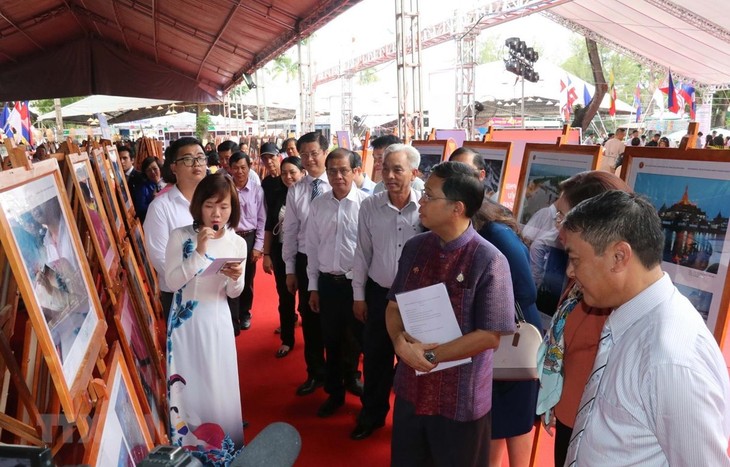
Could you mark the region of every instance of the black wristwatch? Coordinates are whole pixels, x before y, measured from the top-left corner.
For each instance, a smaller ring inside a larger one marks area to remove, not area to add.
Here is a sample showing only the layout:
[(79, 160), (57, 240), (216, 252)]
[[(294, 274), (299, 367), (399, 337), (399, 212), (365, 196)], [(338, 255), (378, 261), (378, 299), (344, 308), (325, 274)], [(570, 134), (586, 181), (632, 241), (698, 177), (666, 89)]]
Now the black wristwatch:
[(428, 350), (424, 352), (424, 358), (429, 362), (432, 364), (436, 364), (436, 356), (434, 351), (432, 350)]

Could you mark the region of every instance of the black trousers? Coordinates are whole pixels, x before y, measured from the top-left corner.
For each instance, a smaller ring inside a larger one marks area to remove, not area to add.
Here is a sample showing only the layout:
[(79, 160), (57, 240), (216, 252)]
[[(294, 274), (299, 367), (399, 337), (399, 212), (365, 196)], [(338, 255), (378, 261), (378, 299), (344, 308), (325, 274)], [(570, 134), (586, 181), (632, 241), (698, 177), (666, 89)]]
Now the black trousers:
[(437, 415), (416, 415), (414, 405), (396, 396), (395, 404), (391, 450), (391, 467), (411, 466), (415, 467), (436, 466), (482, 467), (489, 464), (489, 449), (491, 433), (491, 412), (476, 420), (467, 422), (459, 422)]
[(333, 398), (340, 401), (344, 401), (346, 383), (353, 379), (352, 364), (353, 345), (350, 341), (353, 335), (360, 345), (363, 324), (354, 318), (353, 309), (353, 295), (351, 281), (343, 276), (333, 276), (328, 274), (320, 273), (318, 284), (321, 326), (326, 354), (325, 365), (325, 391)]
[(555, 466), (563, 466), (566, 460), (569, 446), (572, 435), (573, 428), (566, 425), (556, 418), (554, 453)]
[(160, 300), (162, 305), (165, 322), (167, 323), (174, 296), (174, 293), (170, 292), (160, 291)]
[(394, 376), (394, 349), (386, 328), (385, 313), (388, 301), (387, 296), (389, 289), (382, 287), (369, 277), (366, 284), (365, 297), (367, 308), (367, 319), (364, 325), (362, 350), (364, 355), (363, 361), (364, 389), (361, 399), (363, 408), (359, 416), (360, 423), (376, 425), (384, 422), (390, 408), (389, 400)]
[(296, 256), (296, 264), (295, 269), (298, 287), (298, 310), (302, 320), (302, 331), (304, 342), (304, 355), (307, 368), (308, 377), (324, 380), (325, 372), (324, 346), (322, 336), (322, 331), (319, 314), (312, 311), (309, 306), (308, 276), (306, 271), (307, 265), (307, 255), (298, 252)]
[(295, 325), (297, 318), (295, 308), (295, 296), (288, 291), (286, 284), (286, 270), (284, 261), (282, 255), (282, 244), (275, 239), (273, 240), (270, 250), (270, 256), (273, 266), (276, 288), (279, 299), (278, 312), (279, 312), (281, 332), (280, 336), (282, 344), (293, 348), (295, 341)]
[(240, 329), (241, 322), (245, 319), (250, 319), (251, 315), (250, 311), (252, 306), (254, 294), (253, 293), (253, 283), (256, 270), (255, 266), (256, 264), (252, 259), (252, 255), (255, 238), (255, 230), (245, 235), (239, 235), (246, 241), (247, 247), (247, 258), (244, 266), (245, 270), (245, 278), (244, 287), (239, 297), (232, 298), (228, 297), (229, 309), (230, 307), (233, 324), (235, 330)]

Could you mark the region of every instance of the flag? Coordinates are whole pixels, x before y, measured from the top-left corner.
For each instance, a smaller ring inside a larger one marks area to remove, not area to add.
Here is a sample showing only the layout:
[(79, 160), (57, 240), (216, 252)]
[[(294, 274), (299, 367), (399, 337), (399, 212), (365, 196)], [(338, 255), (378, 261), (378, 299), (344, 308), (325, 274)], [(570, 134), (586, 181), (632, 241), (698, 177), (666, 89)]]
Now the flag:
[(615, 86), (614, 75), (613, 70), (611, 70), (609, 80), (609, 86), (608, 84), (609, 90), (610, 101), (609, 114), (611, 116), (615, 116), (616, 112), (616, 97), (617, 99)]
[(586, 108), (589, 104), (592, 98), (588, 90), (587, 86), (588, 85), (584, 83), (583, 97), (584, 101), (584, 105)]
[(682, 83), (679, 88), (679, 95), (684, 101), (684, 103), (689, 105), (690, 109), (690, 116), (691, 120), (695, 120), (696, 116), (696, 111), (695, 88), (690, 84), (686, 84)]
[(668, 110), (674, 113), (680, 113), (683, 109), (683, 105), (680, 105), (680, 97), (677, 93), (672, 79), (671, 70), (669, 70), (668, 78), (666, 84), (660, 88), (662, 92), (668, 95), (667, 106)]
[(8, 107), (7, 103), (4, 103), (2, 114), (0, 114), (0, 128), (7, 138), (13, 138), (13, 133), (10, 127), (10, 119), (11, 111)]
[(636, 109), (636, 122), (637, 124), (640, 120), (642, 114), (641, 97), (640, 89), (640, 85), (637, 82), (637, 85), (635, 89), (633, 106), (634, 105)]
[(32, 145), (32, 136), (30, 119), (30, 115), (28, 107), (28, 101), (15, 101), (15, 108), (17, 109), (20, 116), (21, 126), (20, 130), (21, 136), (21, 141), (28, 145)]
[[(563, 117), (565, 121), (569, 121), (573, 106), (578, 99), (578, 96), (575, 87), (572, 83), (570, 76), (566, 77), (567, 84), (561, 79), (560, 83), (561, 87), (561, 103), (564, 103), (561, 108), (562, 108)], [(565, 91), (565, 96), (563, 99), (563, 91)]]

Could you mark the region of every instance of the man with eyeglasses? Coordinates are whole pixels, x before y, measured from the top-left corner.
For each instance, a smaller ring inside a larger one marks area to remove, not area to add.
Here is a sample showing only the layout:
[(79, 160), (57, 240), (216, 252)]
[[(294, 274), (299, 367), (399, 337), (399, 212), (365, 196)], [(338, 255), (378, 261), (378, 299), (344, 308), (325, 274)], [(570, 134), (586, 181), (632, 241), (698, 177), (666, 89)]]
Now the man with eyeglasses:
[[(229, 160), (233, 153), (240, 151), (247, 155), (248, 146), (246, 144), (246, 151), (244, 151), (233, 141), (227, 140), (220, 143), (217, 148), (219, 157), (220, 167), (218, 170), (225, 174), (230, 174), (229, 169)], [(261, 181), (255, 170), (251, 170), (249, 176), (255, 185), (256, 184), (260, 185)]]
[[(407, 242), (400, 257), (398, 271), (388, 295), (389, 302), (386, 311), (386, 326), (399, 360), (394, 381), (395, 399), (391, 460), (392, 466), (439, 465), (481, 466), (489, 464), (489, 441), (491, 432), (492, 352), (499, 344), (501, 335), (515, 332), (513, 291), (508, 261), (493, 245), (482, 238), (472, 227), (471, 218), (483, 204), (484, 187), (471, 167), (457, 162), (444, 162), (434, 167), (426, 183), (419, 210), (421, 221), (430, 232), (417, 235)], [(444, 284), (463, 335), (449, 342), (439, 343), (419, 342), (405, 331), (396, 298), (396, 294), (438, 284)], [(436, 371), (438, 364), (471, 357), (470, 363)], [(415, 371), (427, 373), (418, 376)]]
[(361, 398), (362, 406), (355, 428), (349, 436), (355, 440), (365, 439), (384, 424), (390, 408), (390, 396), (394, 372), (394, 350), (386, 329), (385, 310), (388, 302), (387, 295), (398, 268), (398, 261), (406, 241), (422, 231), (418, 210), (421, 194), (411, 187), (412, 181), (416, 178), (420, 161), (420, 153), (410, 145), (392, 144), (384, 150), (382, 166), (382, 177), (386, 190), (363, 201), (360, 209), (358, 223), (358, 241), (353, 268), (353, 313), (358, 320), (364, 323), (363, 342), (363, 355), (364, 390)]
[(229, 160), (229, 174), (232, 178), (237, 192), (241, 208), (241, 214), (239, 224), (234, 227), (236, 233), (246, 241), (248, 250), (245, 267), (245, 284), (240, 297), (229, 299), (235, 335), (239, 334), (241, 330), (248, 330), (251, 325), (251, 310), (254, 296), (253, 283), (256, 271), (255, 264), (262, 256), (263, 252), (264, 230), (266, 219), (263, 190), (259, 184), (255, 184), (251, 178), (251, 160), (246, 153), (239, 151), (232, 154)]
[(165, 166), (169, 168), (175, 179), (171, 188), (155, 197), (149, 206), (143, 226), (145, 234), (145, 244), (152, 264), (156, 271), (161, 291), (161, 301), (166, 319), (171, 306), (174, 291), (170, 289), (165, 281), (165, 254), (170, 232), (176, 228), (193, 224), (193, 219), (189, 209), (193, 194), (199, 182), (205, 177), (207, 170), (207, 159), (200, 141), (192, 137), (182, 137), (172, 142), (169, 148), (165, 152)]
[(303, 135), (297, 142), (297, 149), (307, 174), (287, 190), (286, 208), (283, 224), (284, 239), (282, 247), (282, 253), (286, 268), (288, 290), (293, 294), (298, 293), (298, 310), (302, 320), (302, 328), (304, 343), (304, 354), (307, 370), (307, 380), (297, 388), (296, 394), (302, 396), (312, 393), (324, 384), (325, 370), (324, 351), (320, 318), (319, 314), (312, 311), (309, 304), (307, 265), (306, 231), (312, 200), (331, 190), (325, 171), (325, 161), (328, 141), (320, 132), (313, 132)]
[(325, 350), (325, 390), (329, 395), (316, 414), (322, 418), (331, 416), (344, 404), (346, 385), (350, 383), (352, 375), (346, 368), (347, 353), (351, 348), (348, 339), (352, 334), (359, 341), (362, 335), (362, 324), (353, 317), (352, 269), (357, 242), (357, 224), (360, 205), (370, 195), (358, 189), (354, 183), (354, 170), (356, 166), (356, 154), (347, 149), (340, 148), (330, 152), (326, 159), (326, 173), (332, 190), (313, 200), (311, 204), (306, 235), (308, 254), (307, 272), (308, 276), (309, 304), (313, 312), (319, 313)]

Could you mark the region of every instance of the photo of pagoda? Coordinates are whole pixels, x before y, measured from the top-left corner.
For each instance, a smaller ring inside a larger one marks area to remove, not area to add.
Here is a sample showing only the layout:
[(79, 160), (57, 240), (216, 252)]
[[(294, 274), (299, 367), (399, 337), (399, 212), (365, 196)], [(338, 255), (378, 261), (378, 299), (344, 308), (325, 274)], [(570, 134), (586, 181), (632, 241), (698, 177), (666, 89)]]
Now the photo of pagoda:
[[(657, 208), (662, 224), (665, 236), (665, 243), (662, 260), (689, 268), (717, 274), (728, 225), (728, 212), (730, 212), (730, 182), (721, 180), (713, 180), (684, 177), (675, 177), (653, 174), (638, 174), (634, 191), (647, 195)], [(682, 186), (681, 197), (676, 190)]]

